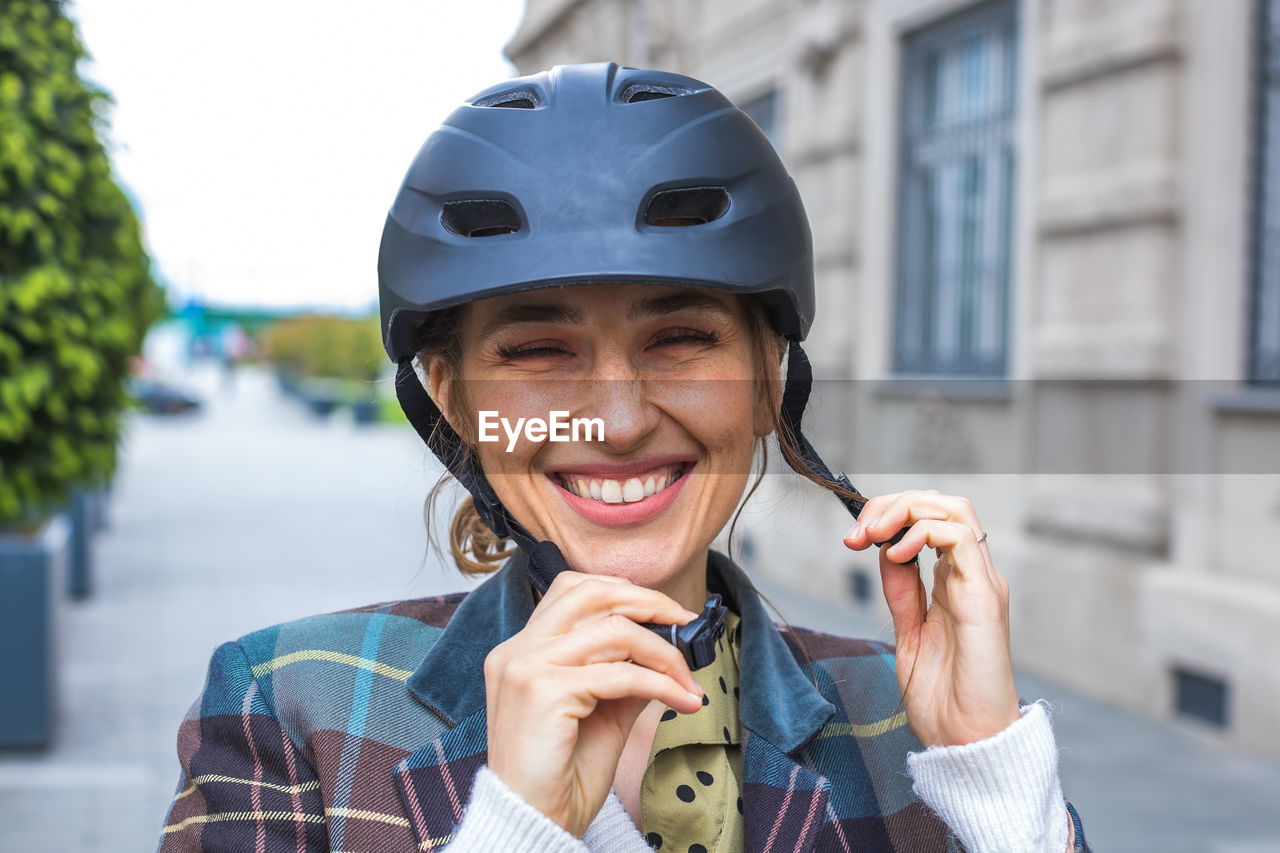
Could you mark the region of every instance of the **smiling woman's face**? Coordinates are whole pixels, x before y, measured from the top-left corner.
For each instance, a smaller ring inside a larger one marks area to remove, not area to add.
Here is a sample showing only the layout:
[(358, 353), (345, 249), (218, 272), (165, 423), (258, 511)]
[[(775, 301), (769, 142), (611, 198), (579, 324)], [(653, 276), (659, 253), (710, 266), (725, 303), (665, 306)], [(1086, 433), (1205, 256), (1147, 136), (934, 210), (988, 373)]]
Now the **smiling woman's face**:
[(619, 576), (645, 586), (664, 589), (686, 605), (700, 605), (707, 548), (729, 519), (746, 487), (756, 438), (772, 429), (766, 400), (756, 392), (754, 349), (743, 299), (714, 290), (679, 286), (613, 284), (551, 287), (483, 300), (467, 305), (461, 320), (461, 390), (438, 359), (428, 369), (432, 392), (456, 430), (475, 438), (481, 410), (514, 426), (520, 418), (551, 419), (551, 412), (567, 412), (567, 418), (600, 418), (604, 440), (556, 442), (531, 440), (522, 432), (512, 445), (502, 426), (489, 432), (499, 440), (473, 443), (487, 477), (504, 505), (536, 538), (556, 542), (572, 569)]

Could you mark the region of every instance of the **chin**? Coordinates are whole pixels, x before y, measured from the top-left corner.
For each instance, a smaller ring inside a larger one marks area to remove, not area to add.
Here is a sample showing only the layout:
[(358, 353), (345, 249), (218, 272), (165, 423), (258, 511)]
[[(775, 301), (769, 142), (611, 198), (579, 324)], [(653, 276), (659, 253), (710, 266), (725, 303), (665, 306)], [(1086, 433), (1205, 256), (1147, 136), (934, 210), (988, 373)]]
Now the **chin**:
[(579, 571), (591, 574), (607, 575), (623, 578), (638, 585), (650, 588), (662, 587), (683, 570), (691, 556), (647, 541), (631, 539), (594, 547), (578, 545), (565, 555), (569, 564)]

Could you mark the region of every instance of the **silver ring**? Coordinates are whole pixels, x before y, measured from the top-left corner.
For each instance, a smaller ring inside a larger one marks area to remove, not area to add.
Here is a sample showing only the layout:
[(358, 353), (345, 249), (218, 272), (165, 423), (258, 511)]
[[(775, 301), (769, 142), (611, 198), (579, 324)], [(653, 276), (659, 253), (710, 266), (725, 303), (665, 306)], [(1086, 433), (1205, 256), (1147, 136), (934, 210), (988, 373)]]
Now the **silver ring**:
[(976, 538), (976, 543), (980, 543), (987, 539), (988, 533), (984, 530), (981, 535)]

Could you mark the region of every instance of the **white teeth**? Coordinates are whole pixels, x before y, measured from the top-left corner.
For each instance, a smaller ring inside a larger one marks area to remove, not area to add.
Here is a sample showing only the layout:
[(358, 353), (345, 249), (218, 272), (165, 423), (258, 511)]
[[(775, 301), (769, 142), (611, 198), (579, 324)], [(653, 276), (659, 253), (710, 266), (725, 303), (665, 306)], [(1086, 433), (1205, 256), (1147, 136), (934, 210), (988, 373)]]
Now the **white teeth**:
[(601, 499), (608, 504), (616, 504), (624, 502), (624, 497), (621, 485), (615, 480), (609, 480), (607, 479), (602, 482), (600, 490), (601, 494)]
[(568, 473), (561, 477), (561, 482), (567, 490), (582, 498), (588, 498), (608, 504), (617, 504), (638, 502), (661, 492), (678, 479), (682, 470), (680, 465), (667, 467), (662, 473), (648, 475), (643, 479), (634, 476), (622, 482), (618, 480), (575, 477)]
[(644, 486), (642, 482), (639, 478), (630, 478), (625, 483), (622, 490), (623, 498), (627, 503), (640, 501), (645, 497)]

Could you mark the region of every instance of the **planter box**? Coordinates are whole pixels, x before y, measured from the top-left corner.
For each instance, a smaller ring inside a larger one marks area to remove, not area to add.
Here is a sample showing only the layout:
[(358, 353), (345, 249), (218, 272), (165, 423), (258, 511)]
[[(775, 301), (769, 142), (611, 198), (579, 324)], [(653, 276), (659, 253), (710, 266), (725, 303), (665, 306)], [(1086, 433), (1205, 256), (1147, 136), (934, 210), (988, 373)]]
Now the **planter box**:
[(352, 410), (354, 422), (359, 425), (367, 425), (376, 423), (378, 419), (378, 413), (379, 409), (377, 401), (359, 401), (352, 404)]
[(0, 703), (0, 748), (46, 746), (52, 741), (56, 706), (57, 666), (60, 616), (67, 580), (67, 568), (71, 543), (71, 522), (65, 515), (51, 518), (37, 533), (30, 536), (0, 534), (0, 684), (4, 685), (4, 699)]
[(88, 494), (91, 498), (92, 516), (92, 532), (101, 532), (109, 528), (109, 503), (111, 495), (111, 487), (109, 483), (96, 488)]
[(70, 557), (67, 575), (67, 592), (73, 598), (79, 600), (87, 598), (92, 591), (94, 568), (92, 542), (96, 527), (96, 509), (94, 495), (82, 488), (74, 488), (68, 509), (71, 525), (71, 540)]
[(324, 396), (308, 396), (306, 401), (311, 413), (320, 418), (326, 418), (330, 416), (337, 407), (339, 401), (336, 398)]
[(286, 396), (293, 397), (298, 397), (300, 394), (300, 383), (299, 379), (293, 372), (282, 369), (277, 369), (276, 374), (276, 379), (279, 390)]

